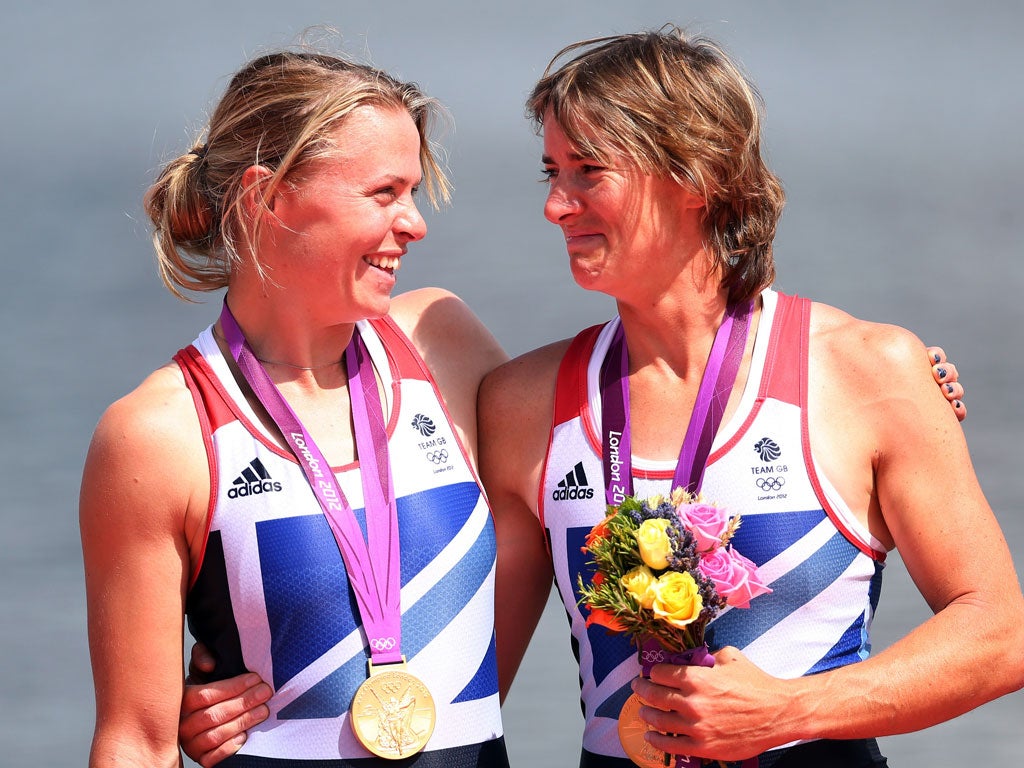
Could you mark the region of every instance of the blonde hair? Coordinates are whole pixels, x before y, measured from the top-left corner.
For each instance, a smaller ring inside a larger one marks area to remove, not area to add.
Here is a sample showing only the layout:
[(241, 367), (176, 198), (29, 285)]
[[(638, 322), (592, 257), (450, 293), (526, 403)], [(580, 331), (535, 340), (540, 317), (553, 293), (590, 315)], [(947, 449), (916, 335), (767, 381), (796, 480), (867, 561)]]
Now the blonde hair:
[[(688, 38), (681, 29), (669, 24), (657, 31), (591, 39), (567, 46), (553, 58), (527, 101), (527, 113), (540, 130), (548, 113), (582, 153), (605, 163), (622, 156), (645, 173), (670, 178), (695, 190), (705, 200), (704, 221), (705, 236), (714, 260), (712, 269), (720, 268), (731, 300), (747, 300), (772, 283), (775, 275), (772, 244), (785, 199), (781, 184), (762, 159), (760, 149), (762, 100), (755, 89), (717, 43), (702, 37)], [(571, 53), (575, 57), (558, 67), (556, 63)]]
[(414, 83), (404, 83), (373, 67), (326, 54), (280, 51), (255, 58), (235, 74), (213, 113), (205, 133), (205, 143), (197, 141), (191, 150), (167, 164), (144, 196), (144, 207), (154, 226), (153, 238), (161, 278), (170, 291), (180, 298), (191, 300), (183, 291), (212, 291), (226, 286), (233, 267), (247, 257), (262, 276), (263, 271), (254, 253), (240, 254), (239, 242), (254, 242), (266, 207), (251, 219), (243, 215), (240, 202), (246, 191), (241, 180), (247, 168), (257, 164), (273, 171), (262, 197), (268, 200), (276, 188), (310, 162), (331, 152), (330, 132), (355, 109), (365, 105), (403, 109), (412, 117), (420, 137), (420, 158), (424, 176), (423, 185), (432, 206), (450, 200), (450, 187), (428, 135), (431, 117), (441, 110), (437, 101), (424, 95)]

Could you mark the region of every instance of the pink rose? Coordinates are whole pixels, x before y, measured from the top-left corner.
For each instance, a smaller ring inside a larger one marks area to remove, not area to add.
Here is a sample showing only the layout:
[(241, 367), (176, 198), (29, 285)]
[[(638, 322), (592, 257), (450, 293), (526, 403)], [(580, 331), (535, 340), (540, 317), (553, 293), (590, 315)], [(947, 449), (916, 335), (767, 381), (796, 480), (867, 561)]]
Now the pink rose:
[(749, 607), (749, 601), (758, 596), (772, 591), (763, 581), (758, 573), (756, 564), (729, 546), (720, 548), (701, 558), (698, 568), (700, 572), (714, 583), (717, 590), (730, 606), (745, 608)]
[(698, 552), (702, 553), (711, 551), (720, 547), (722, 543), (722, 539), (728, 530), (729, 524), (729, 516), (723, 508), (701, 502), (682, 504), (677, 507), (677, 512), (684, 527), (690, 529), (694, 536)]

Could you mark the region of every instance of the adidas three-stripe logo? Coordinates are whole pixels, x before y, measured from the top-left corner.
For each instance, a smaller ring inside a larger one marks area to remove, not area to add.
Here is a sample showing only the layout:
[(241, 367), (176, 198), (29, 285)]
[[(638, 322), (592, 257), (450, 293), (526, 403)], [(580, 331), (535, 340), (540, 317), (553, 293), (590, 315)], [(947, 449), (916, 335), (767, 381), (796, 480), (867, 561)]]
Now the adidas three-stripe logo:
[(273, 481), (268, 471), (259, 459), (255, 457), (233, 482), (232, 486), (227, 493), (228, 498), (234, 499), (263, 493), (278, 492), (282, 490), (281, 482)]
[(552, 500), (568, 500), (591, 499), (595, 493), (589, 485), (582, 462), (578, 462), (566, 475), (564, 479), (559, 481), (552, 495)]

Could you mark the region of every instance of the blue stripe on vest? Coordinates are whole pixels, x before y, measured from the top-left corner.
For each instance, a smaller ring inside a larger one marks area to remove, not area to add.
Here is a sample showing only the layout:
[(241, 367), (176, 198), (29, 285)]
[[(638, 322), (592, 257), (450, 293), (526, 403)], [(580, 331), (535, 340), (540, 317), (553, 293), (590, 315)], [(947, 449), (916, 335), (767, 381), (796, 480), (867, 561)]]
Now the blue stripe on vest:
[[(492, 528), (485, 526), (476, 542), (455, 566), (413, 606), (403, 613), (402, 651), (410, 660), (444, 629), (482, 586), (492, 569), (495, 547)], [(355, 690), (366, 677), (366, 654), (360, 652), (279, 712), (278, 719), (299, 719), (337, 717), (349, 709)], [(480, 698), (497, 693), (497, 681), (494, 675), (489, 682), (481, 676), (476, 685), (476, 695)], [(467, 484), (474, 488), (479, 499), (479, 490), (475, 484)], [(436, 521), (436, 507), (432, 516)]]
[(632, 679), (628, 682), (601, 703), (598, 707), (595, 716), (613, 719), (617, 720), (626, 701), (632, 693)]
[[(830, 586), (856, 558), (859, 552), (841, 533), (836, 532), (827, 542), (804, 561), (772, 583), (773, 593), (757, 597), (748, 609), (732, 609), (713, 620), (706, 630), (706, 640), (713, 651), (727, 645), (744, 648)], [(744, 551), (737, 545), (739, 552)]]
[(847, 664), (860, 661), (867, 656), (862, 654), (865, 616), (861, 614), (847, 629), (833, 647), (816, 663), (805, 674), (815, 674)]
[(743, 516), (741, 525), (735, 534), (732, 543), (736, 550), (760, 566), (770, 561), (802, 538), (824, 519), (824, 511), (820, 509), (768, 514)]
[[(595, 624), (587, 628), (588, 640), (593, 654), (593, 668), (592, 672), (595, 684), (600, 685), (606, 677), (626, 659), (637, 652), (635, 647), (625, 635), (612, 633), (604, 627)], [(580, 574), (586, 583), (590, 581), (596, 569), (594, 565), (588, 563), (588, 555), (581, 551), (591, 527), (575, 527), (566, 529), (566, 558), (570, 576)], [(580, 598), (578, 581), (573, 581), (573, 593), (577, 600)], [(588, 614), (584, 606), (580, 611), (585, 618)]]
[(492, 633), (491, 640), (486, 654), (473, 678), (454, 700), (455, 703), (481, 699), (496, 693), (498, 689), (496, 651), (496, 636)]
[[(806, 674), (814, 674), (844, 665), (867, 659), (871, 651), (871, 645), (866, 626), (867, 614), (865, 611), (854, 621), (839, 640), (822, 659), (817, 662)], [(876, 609), (880, 591), (884, 564), (876, 561), (875, 570), (870, 583), (869, 594), (869, 602), (872, 612)]]
[[(270, 632), (275, 687), (279, 687), (356, 629), (357, 607), (339, 550), (324, 515), (318, 514), (263, 521), (256, 524), (264, 596)], [(480, 492), (476, 483), (466, 482), (413, 494), (397, 499), (402, 553), (401, 579), (403, 586), (430, 563), (466, 523), (479, 500)], [(365, 509), (355, 509), (356, 519), (364, 526)], [(448, 513), (443, 516), (437, 514), (442, 508)]]

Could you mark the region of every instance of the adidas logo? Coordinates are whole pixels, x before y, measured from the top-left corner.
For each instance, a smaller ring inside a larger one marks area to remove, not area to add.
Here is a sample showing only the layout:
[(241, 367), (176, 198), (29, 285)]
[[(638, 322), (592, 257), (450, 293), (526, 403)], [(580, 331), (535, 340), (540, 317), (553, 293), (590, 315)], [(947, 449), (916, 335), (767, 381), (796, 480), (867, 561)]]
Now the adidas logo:
[(580, 500), (593, 498), (594, 492), (589, 485), (582, 462), (578, 462), (573, 469), (568, 472), (563, 480), (559, 481), (552, 495), (552, 500)]
[(234, 481), (227, 494), (228, 498), (235, 499), (265, 493), (282, 491), (281, 482), (273, 481), (269, 473), (259, 458), (254, 458)]

